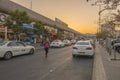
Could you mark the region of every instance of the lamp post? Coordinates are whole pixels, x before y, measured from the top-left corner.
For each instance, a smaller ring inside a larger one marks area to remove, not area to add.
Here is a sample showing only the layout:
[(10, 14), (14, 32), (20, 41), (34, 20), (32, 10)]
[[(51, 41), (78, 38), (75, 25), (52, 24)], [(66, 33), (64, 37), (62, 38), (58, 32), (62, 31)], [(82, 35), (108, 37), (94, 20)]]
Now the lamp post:
[[(97, 31), (97, 34), (100, 35), (101, 29), (101, 6), (104, 4), (96, 4), (99, 2), (95, 2), (95, 3), (90, 5), (95, 6), (99, 6), (99, 14), (98, 12), (99, 18)], [(100, 41), (100, 38), (97, 39)]]
[(30, 0), (30, 8), (32, 11), (32, 0)]
[[(100, 35), (101, 32), (101, 12), (100, 11), (101, 11), (101, 5), (99, 5), (99, 29), (98, 29), (98, 33)], [(99, 38), (100, 39), (100, 38)], [(100, 41), (100, 40), (99, 40)]]
[[(101, 32), (101, 13), (106, 10), (111, 10), (113, 8), (111, 8), (108, 6), (107, 5), (104, 9), (100, 9), (103, 7), (101, 6), (105, 4), (97, 4), (99, 3), (103, 3), (98, 1), (93, 4), (91, 5), (94, 6), (99, 6), (99, 10), (98, 14), (99, 16), (99, 20), (98, 25), (99, 25), (97, 29), (97, 32), (99, 36)], [(98, 39), (100, 42), (100, 37)]]
[(98, 32), (100, 35), (101, 31), (101, 13), (106, 10), (111, 8), (106, 7), (108, 8), (102, 9), (101, 10), (101, 5), (99, 5), (99, 14), (98, 12), (99, 18), (99, 31)]

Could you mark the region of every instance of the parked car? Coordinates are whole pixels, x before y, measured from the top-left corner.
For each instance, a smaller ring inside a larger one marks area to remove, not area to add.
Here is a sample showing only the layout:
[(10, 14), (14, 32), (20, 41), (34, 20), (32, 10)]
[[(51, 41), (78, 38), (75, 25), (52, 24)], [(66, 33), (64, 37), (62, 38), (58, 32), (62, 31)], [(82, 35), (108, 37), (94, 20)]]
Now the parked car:
[(33, 54), (35, 49), (34, 47), (29, 45), (25, 45), (23, 42), (17, 41), (7, 41), (5, 42), (0, 42), (0, 57), (5, 59), (9, 59), (13, 57), (14, 56), (25, 54)]
[(120, 52), (120, 43), (116, 43), (113, 45), (113, 49), (117, 51), (119, 54)]
[(60, 40), (55, 40), (51, 42), (50, 47), (64, 47), (66, 45)]
[(73, 38), (71, 41), (71, 44), (75, 44), (76, 42), (75, 38), (74, 40)]
[(112, 40), (111, 45), (113, 45), (117, 43), (120, 43), (120, 39), (114, 39), (116, 40)]
[(63, 40), (64, 44), (67, 46), (71, 45), (71, 42), (68, 40)]
[(73, 47), (72, 52), (72, 56), (75, 57), (77, 55), (84, 55), (93, 56), (94, 54), (94, 49), (91, 43), (89, 42), (91, 41), (80, 41), (76, 42), (76, 43)]
[(94, 49), (95, 47), (95, 40), (89, 39), (91, 40), (87, 40), (90, 41), (90, 42)]
[(115, 50), (120, 53), (120, 39), (116, 39), (112, 41), (111, 44), (114, 50)]

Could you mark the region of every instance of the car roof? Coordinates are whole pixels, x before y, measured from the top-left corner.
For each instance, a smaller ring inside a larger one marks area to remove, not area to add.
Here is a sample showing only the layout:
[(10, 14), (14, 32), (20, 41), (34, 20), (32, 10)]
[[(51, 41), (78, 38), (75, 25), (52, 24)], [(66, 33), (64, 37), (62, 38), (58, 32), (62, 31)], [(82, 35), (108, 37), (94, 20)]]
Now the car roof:
[(91, 42), (88, 40), (79, 40), (81, 41), (76, 41), (79, 42)]

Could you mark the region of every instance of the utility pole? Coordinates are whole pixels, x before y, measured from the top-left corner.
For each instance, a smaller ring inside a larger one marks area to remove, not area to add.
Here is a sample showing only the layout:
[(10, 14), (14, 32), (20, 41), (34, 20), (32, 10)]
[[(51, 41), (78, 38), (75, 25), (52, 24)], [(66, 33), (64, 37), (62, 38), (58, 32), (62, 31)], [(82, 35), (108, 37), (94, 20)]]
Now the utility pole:
[[(98, 32), (99, 36), (101, 32), (101, 11), (100, 13), (101, 9), (101, 5), (99, 5), (99, 25)], [(99, 40), (100, 42), (100, 37)]]
[[(96, 4), (100, 2), (94, 2), (96, 3), (92, 4), (92, 6), (99, 6), (99, 10), (98, 15), (99, 17), (98, 21), (99, 19), (98, 24), (97, 32), (99, 36), (100, 35), (101, 31), (101, 11), (102, 13), (101, 6), (104, 4)], [(98, 41), (100, 41), (100, 37), (98, 39)]]
[(32, 0), (30, 0), (30, 8), (32, 11)]

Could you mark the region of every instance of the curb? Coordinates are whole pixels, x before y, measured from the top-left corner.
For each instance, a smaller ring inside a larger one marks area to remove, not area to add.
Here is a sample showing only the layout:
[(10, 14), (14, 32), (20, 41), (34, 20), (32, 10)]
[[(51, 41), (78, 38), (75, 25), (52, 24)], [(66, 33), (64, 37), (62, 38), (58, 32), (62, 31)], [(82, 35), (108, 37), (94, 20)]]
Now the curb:
[(102, 62), (101, 52), (104, 52), (102, 51), (101, 51), (97, 48), (100, 47), (98, 43), (97, 44), (95, 44), (99, 46), (95, 48), (95, 52), (94, 59), (93, 67), (92, 80), (107, 80), (106, 74), (104, 69), (103, 60)]

